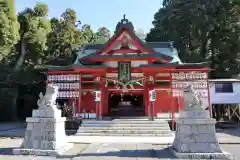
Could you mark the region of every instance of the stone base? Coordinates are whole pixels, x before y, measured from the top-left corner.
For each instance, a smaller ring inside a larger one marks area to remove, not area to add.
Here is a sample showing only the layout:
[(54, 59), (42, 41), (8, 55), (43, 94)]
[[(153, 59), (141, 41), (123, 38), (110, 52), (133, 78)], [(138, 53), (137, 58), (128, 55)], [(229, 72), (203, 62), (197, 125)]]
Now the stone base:
[[(174, 154), (178, 157), (180, 158), (207, 159), (213, 159), (218, 158), (223, 159), (230, 159), (231, 156), (223, 151), (222, 150), (218, 143), (216, 135), (215, 126), (216, 120), (211, 118), (203, 118), (199, 119), (187, 118), (183, 117), (185, 118), (180, 118), (176, 120), (176, 132), (174, 141), (172, 145), (172, 149)], [(187, 115), (191, 115), (189, 114), (184, 114)]]
[(72, 143), (68, 143), (68, 144), (60, 149), (56, 150), (49, 150), (33, 149), (27, 149), (21, 148), (15, 149), (13, 150), (13, 154), (18, 155), (29, 155), (44, 156), (58, 156), (62, 155), (74, 146), (73, 145)]
[(172, 147), (170, 148), (172, 152), (174, 155), (175, 156), (179, 158), (188, 159), (220, 159), (229, 160), (233, 160), (233, 158), (230, 154), (225, 152), (221, 153), (182, 153), (178, 152), (173, 148)]

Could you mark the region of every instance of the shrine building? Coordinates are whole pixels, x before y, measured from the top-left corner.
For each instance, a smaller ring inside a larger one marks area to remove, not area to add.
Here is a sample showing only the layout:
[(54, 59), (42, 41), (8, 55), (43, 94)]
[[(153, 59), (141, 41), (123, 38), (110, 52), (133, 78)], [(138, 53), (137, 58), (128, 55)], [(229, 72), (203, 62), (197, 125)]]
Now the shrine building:
[[(196, 63), (192, 64), (186, 63), (182, 63), (172, 42), (144, 42), (135, 35), (134, 28), (131, 22), (125, 17), (117, 24), (115, 34), (104, 44), (91, 44), (83, 46), (80, 50), (74, 63), (69, 65), (61, 66), (48, 66), (47, 84), (52, 84), (60, 86), (58, 98), (70, 102), (75, 102), (76, 110), (77, 114), (90, 113), (98, 117), (135, 117), (151, 115), (155, 117), (160, 117), (169, 116), (173, 118), (178, 111), (183, 108), (184, 102), (183, 93), (185, 88), (188, 84), (192, 84), (196, 90), (200, 93), (204, 99), (204, 108), (211, 110), (209, 97), (208, 76), (209, 69), (207, 63)], [(156, 98), (152, 103), (150, 98), (154, 98), (150, 91), (154, 91)]]

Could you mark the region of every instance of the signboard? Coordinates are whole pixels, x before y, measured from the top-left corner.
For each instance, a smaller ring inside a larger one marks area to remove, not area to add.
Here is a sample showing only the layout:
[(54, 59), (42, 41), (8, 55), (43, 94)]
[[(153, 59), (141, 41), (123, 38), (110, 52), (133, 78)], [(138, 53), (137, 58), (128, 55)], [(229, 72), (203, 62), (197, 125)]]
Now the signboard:
[(156, 100), (156, 91), (154, 90), (150, 90), (149, 93), (149, 98), (150, 102), (155, 102)]
[(172, 81), (172, 93), (174, 97), (184, 97), (184, 90), (191, 84), (196, 91), (203, 96), (203, 105), (206, 109), (209, 106), (208, 101), (209, 96), (208, 85), (208, 76), (207, 72), (199, 71), (191, 71), (177, 72), (178, 71), (171, 73)]
[(127, 81), (131, 80), (131, 62), (119, 62), (118, 65), (118, 78), (119, 80), (125, 82), (123, 81)]
[(101, 100), (101, 91), (95, 91), (94, 95), (95, 101), (96, 102), (100, 102)]

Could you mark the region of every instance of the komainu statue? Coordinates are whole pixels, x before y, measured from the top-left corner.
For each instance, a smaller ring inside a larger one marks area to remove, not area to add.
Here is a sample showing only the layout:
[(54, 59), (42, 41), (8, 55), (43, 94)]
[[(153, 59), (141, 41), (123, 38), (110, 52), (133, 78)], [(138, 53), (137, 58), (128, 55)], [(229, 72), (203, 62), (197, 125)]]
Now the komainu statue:
[(196, 91), (191, 84), (190, 85), (189, 84), (184, 92), (184, 105), (185, 109), (203, 109), (203, 97), (201, 93)]
[(42, 92), (40, 92), (39, 96), (39, 100), (37, 102), (37, 106), (38, 104), (39, 108), (51, 107), (55, 107), (56, 106), (55, 102), (56, 104), (56, 100), (58, 95), (58, 86), (50, 85), (48, 85), (46, 89), (45, 95), (44, 96)]

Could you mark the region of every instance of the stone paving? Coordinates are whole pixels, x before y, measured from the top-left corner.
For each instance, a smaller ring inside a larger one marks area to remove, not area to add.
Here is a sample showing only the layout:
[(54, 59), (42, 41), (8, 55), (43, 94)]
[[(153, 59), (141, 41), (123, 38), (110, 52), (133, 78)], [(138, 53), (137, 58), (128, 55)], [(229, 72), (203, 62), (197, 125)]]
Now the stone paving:
[[(128, 143), (101, 143), (81, 144), (77, 144), (67, 153), (61, 157), (51, 157), (29, 156), (16, 156), (12, 154), (12, 149), (20, 146), (23, 138), (18, 138), (23, 134), (24, 136), (24, 126), (22, 129), (22, 126), (18, 124), (16, 125), (16, 129), (8, 130), (10, 128), (14, 128), (14, 126), (10, 127), (8, 124), (4, 125), (1, 124), (0, 127), (0, 160), (54, 160), (58, 159), (65, 160), (117, 160), (119, 159), (124, 160), (136, 160), (136, 159), (140, 160), (161, 159), (161, 160), (166, 159), (177, 159), (170, 153), (167, 145), (162, 145), (144, 144), (140, 143), (134, 144), (134, 142), (130, 144)], [(231, 130), (224, 130), (217, 133), (217, 137), (221, 144), (220, 145), (223, 150), (232, 154), (235, 160), (240, 160), (240, 154), (239, 150), (240, 144), (240, 129), (235, 129)], [(8, 138), (12, 136), (16, 138)], [(6, 136), (6, 138), (2, 137), (1, 136)]]
[[(140, 144), (126, 143), (120, 143), (122, 144), (114, 143), (103, 143), (81, 144), (75, 144), (74, 147), (65, 154), (63, 156), (57, 157), (30, 156), (17, 156), (12, 154), (12, 149), (20, 146), (22, 139), (15, 139), (5, 138), (0, 140), (0, 160), (55, 160), (59, 159), (64, 160), (155, 160), (159, 159), (163, 160), (172, 159), (176, 159), (172, 154), (169, 149), (167, 145)], [(240, 145), (236, 144), (222, 144), (221, 147), (225, 151), (230, 153), (234, 156), (234, 160), (239, 160), (240, 158), (239, 147)]]

